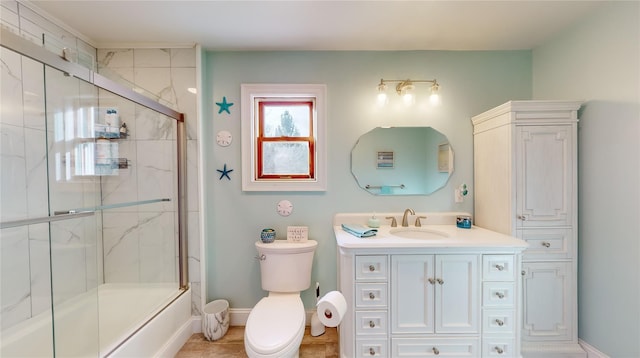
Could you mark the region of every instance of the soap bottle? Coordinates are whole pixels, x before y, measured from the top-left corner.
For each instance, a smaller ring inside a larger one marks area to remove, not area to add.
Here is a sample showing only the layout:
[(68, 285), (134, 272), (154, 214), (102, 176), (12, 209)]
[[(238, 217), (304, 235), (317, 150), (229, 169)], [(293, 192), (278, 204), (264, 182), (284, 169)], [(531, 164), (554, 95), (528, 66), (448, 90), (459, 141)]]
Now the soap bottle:
[(379, 219), (376, 217), (375, 213), (374, 213), (371, 218), (368, 219), (368, 226), (372, 228), (378, 228), (380, 225)]

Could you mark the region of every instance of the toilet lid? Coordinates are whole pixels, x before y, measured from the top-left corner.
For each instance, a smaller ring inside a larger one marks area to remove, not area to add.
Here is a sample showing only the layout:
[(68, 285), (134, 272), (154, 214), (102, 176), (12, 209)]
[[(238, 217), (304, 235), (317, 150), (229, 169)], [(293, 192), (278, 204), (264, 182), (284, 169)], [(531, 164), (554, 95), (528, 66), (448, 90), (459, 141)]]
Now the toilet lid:
[(286, 296), (266, 297), (260, 300), (257, 305), (253, 308), (248, 318), (245, 329), (245, 337), (253, 350), (258, 353), (267, 355), (283, 350), (297, 335), (301, 328), (304, 329), (305, 319), (305, 315), (304, 306), (299, 295), (288, 295)]

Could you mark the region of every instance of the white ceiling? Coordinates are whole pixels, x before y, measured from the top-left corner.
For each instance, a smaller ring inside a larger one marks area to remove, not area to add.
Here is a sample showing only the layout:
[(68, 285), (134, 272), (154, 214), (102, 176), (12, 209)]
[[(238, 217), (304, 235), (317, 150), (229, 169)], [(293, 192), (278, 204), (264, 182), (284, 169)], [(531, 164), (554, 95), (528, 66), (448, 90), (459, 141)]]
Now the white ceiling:
[(499, 50), (532, 49), (601, 5), (601, 1), (523, 1), (519, 0), (503, 1), (363, 1), (359, 0), (343, 1), (318, 0), (314, 1), (191, 1), (165, 0), (150, 1), (88, 0), (82, 1), (34, 0), (30, 2), (83, 35), (86, 40), (95, 47), (164, 46), (171, 45), (182, 46), (199, 42), (204, 49), (231, 50)]

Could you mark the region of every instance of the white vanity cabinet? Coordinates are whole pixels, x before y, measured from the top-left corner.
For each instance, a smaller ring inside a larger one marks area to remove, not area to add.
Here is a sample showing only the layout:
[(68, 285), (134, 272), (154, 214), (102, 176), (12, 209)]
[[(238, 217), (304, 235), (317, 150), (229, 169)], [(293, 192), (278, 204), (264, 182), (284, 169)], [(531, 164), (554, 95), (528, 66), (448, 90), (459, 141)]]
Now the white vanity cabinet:
[(415, 254), (403, 253), (386, 255), (350, 253), (343, 252), (340, 256), (340, 291), (346, 296), (350, 310), (340, 325), (341, 357), (412, 357), (445, 356), (466, 357), (517, 356), (519, 351), (518, 336), (518, 315), (516, 309), (519, 302), (518, 283), (520, 254), (429, 254), (427, 250), (419, 249), (425, 253)]
[[(469, 215), (462, 213), (416, 213), (416, 216), (426, 216), (422, 227), (380, 227), (376, 236), (371, 238), (357, 238), (341, 229), (341, 223), (364, 224), (370, 214), (337, 214), (334, 220), (334, 231), (338, 247), (338, 289), (345, 297), (348, 309), (339, 326), (340, 358), (369, 357), (514, 357), (520, 357), (519, 306), (521, 302), (521, 272), (522, 253), (528, 244), (517, 238), (481, 228), (462, 229), (455, 226), (456, 215)], [(398, 236), (398, 230), (408, 230), (414, 234), (418, 232), (438, 233), (438, 237), (410, 238)], [(402, 217), (401, 213), (382, 213), (386, 216)]]
[(522, 326), (522, 349), (524, 357), (587, 357), (578, 344), (577, 331), (577, 114), (582, 102), (570, 101), (511, 101), (472, 118), (474, 130), (474, 224), (488, 229), (515, 236), (528, 242), (530, 246), (524, 253), (522, 271), (523, 287)]

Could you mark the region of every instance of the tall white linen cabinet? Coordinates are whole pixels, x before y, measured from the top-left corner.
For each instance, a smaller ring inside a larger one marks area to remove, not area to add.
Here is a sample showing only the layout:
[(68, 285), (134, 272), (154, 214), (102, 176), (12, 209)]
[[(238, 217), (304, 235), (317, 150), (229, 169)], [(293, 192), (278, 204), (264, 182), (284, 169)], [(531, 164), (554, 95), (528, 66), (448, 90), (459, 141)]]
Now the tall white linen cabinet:
[(577, 114), (582, 102), (574, 101), (511, 101), (473, 117), (474, 137), (474, 225), (524, 239), (530, 245), (523, 254), (522, 281), (523, 292), (522, 333), (522, 353), (524, 357), (586, 357), (584, 350), (578, 345), (577, 328)]

